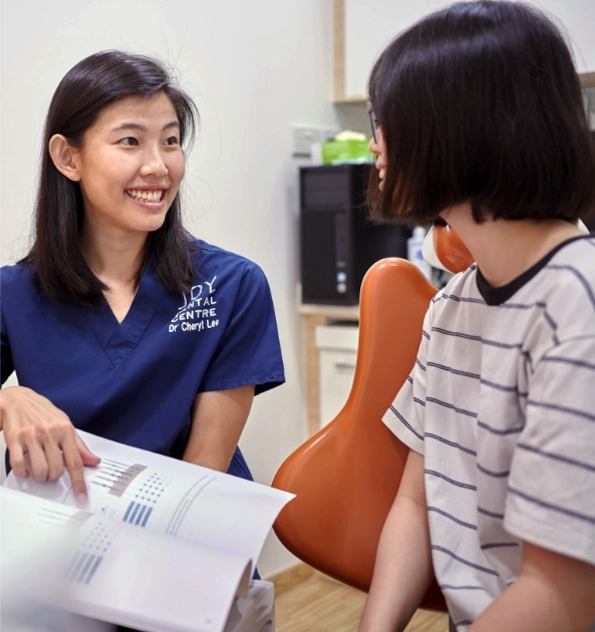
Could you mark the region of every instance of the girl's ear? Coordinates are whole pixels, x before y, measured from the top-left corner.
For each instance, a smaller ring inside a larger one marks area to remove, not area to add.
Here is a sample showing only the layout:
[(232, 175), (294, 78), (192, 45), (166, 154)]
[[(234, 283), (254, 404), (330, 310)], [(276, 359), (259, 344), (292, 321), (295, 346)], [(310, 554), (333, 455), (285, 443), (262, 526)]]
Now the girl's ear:
[(77, 164), (76, 157), (78, 150), (70, 145), (65, 137), (60, 134), (55, 134), (49, 139), (48, 150), (55, 167), (67, 178), (74, 182), (80, 181), (80, 177)]

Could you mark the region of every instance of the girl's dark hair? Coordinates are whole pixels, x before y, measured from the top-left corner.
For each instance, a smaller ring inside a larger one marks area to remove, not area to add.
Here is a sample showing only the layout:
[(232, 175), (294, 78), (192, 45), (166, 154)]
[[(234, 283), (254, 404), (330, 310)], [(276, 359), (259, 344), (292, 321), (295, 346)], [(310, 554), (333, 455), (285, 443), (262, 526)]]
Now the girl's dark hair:
[[(199, 115), (195, 103), (178, 85), (171, 72), (159, 61), (150, 57), (112, 50), (92, 54), (74, 66), (64, 77), (54, 93), (45, 123), (39, 184), (35, 212), (34, 245), (23, 262), (34, 262), (34, 275), (42, 293), (46, 297), (85, 306), (97, 305), (103, 301), (103, 291), (108, 288), (92, 273), (82, 254), (79, 236), (84, 218), (82, 193), (79, 184), (68, 179), (55, 167), (48, 150), (49, 140), (55, 134), (62, 134), (72, 146), (81, 147), (85, 133), (97, 120), (103, 108), (124, 97), (148, 98), (161, 91), (166, 94), (174, 106), (180, 125), (180, 139), (183, 146), (192, 144)], [(154, 257), (158, 279), (168, 290), (185, 293), (190, 291), (194, 274), (190, 242), (182, 223), (179, 191), (162, 226), (150, 234), (135, 279), (137, 287), (149, 260)]]
[(572, 222), (595, 208), (595, 151), (588, 128), (579, 81), (568, 46), (557, 28), (542, 13), (518, 2), (484, 1), (460, 3), (426, 17), (392, 41), (376, 62), (369, 81), (370, 98), (386, 143), (387, 169), (383, 194), (378, 192), (376, 173), (368, 195), (378, 220), (398, 220), (413, 225), (439, 222), (439, 212), (454, 205), (470, 201), (476, 223), (486, 218), (525, 219), (561, 218)]

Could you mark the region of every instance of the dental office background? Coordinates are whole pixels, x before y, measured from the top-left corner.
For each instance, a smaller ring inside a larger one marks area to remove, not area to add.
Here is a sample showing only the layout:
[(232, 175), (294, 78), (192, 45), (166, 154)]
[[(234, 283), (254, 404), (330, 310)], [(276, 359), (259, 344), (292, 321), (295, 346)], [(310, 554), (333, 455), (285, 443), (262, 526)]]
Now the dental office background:
[[(256, 398), (240, 444), (257, 481), (268, 484), (284, 458), (306, 438), (305, 358), (297, 306), (299, 211), (297, 167), (310, 161), (296, 155), (296, 125), (337, 131), (346, 127), (367, 133), (366, 109), (355, 105), (334, 106), (332, 102), (333, 0), (60, 0), (42, 3), (35, 0), (3, 0), (0, 15), (1, 144), (0, 149), (0, 264), (12, 263), (27, 252), (44, 118), (57, 83), (74, 64), (91, 53), (111, 47), (159, 56), (179, 71), (181, 83), (196, 101), (202, 118), (196, 143), (189, 157), (184, 185), (186, 225), (194, 235), (255, 260), (265, 270), (273, 293), (288, 383)], [(420, 9), (417, 0), (350, 0), (352, 17), (363, 13), (371, 17), (360, 44), (379, 52), (401, 25), (382, 16)], [(296, 562), (271, 533), (259, 562), (260, 573), (266, 577)], [(565, 21), (568, 4), (581, 8), (583, 28), (595, 28), (594, 0), (538, 0), (560, 5), (559, 19)], [(358, 32), (350, 40), (346, 61), (356, 66), (361, 56), (361, 86), (355, 90), (364, 94), (370, 54), (358, 55)], [(427, 1), (428, 8), (448, 3)]]

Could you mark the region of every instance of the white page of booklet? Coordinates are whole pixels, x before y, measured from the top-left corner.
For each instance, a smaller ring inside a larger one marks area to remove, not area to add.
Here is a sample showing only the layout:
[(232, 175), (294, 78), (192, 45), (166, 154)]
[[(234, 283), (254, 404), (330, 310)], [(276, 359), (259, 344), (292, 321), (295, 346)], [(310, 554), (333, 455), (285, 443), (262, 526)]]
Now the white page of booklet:
[(74, 498), (68, 472), (55, 482), (37, 483), (31, 479), (19, 479), (11, 472), (5, 482), (5, 486), (143, 528), (148, 531), (170, 535), (212, 549), (232, 554), (252, 564), (252, 571), (274, 520), (283, 506), (294, 497), (292, 494), (195, 465), (114, 442), (82, 431), (78, 433), (91, 451), (103, 460), (97, 467), (87, 467), (84, 472), (88, 493), (88, 501), (79, 505)]
[[(3, 519), (2, 542), (12, 554), (4, 569), (3, 582), (16, 588), (11, 597), (20, 599), (24, 608), (34, 607), (36, 603), (53, 605), (74, 613), (150, 632), (223, 632), (235, 594), (247, 591), (250, 579), (250, 564), (236, 556), (200, 547), (190, 546), (183, 541), (146, 531), (138, 538), (138, 527), (107, 519), (69, 506), (58, 507), (52, 501), (6, 489), (0, 489), (0, 496)], [(23, 564), (28, 567), (23, 575)]]

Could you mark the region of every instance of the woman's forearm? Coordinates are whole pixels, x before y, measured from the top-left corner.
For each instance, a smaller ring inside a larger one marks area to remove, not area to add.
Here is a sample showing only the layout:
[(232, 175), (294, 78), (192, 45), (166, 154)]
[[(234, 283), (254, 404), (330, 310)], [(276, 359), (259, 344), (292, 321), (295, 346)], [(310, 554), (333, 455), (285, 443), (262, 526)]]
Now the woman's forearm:
[(187, 446), (183, 456), (183, 460), (223, 472), (227, 471), (249, 414), (254, 396), (254, 386), (247, 386), (233, 389), (200, 393), (194, 401), (192, 426)]

